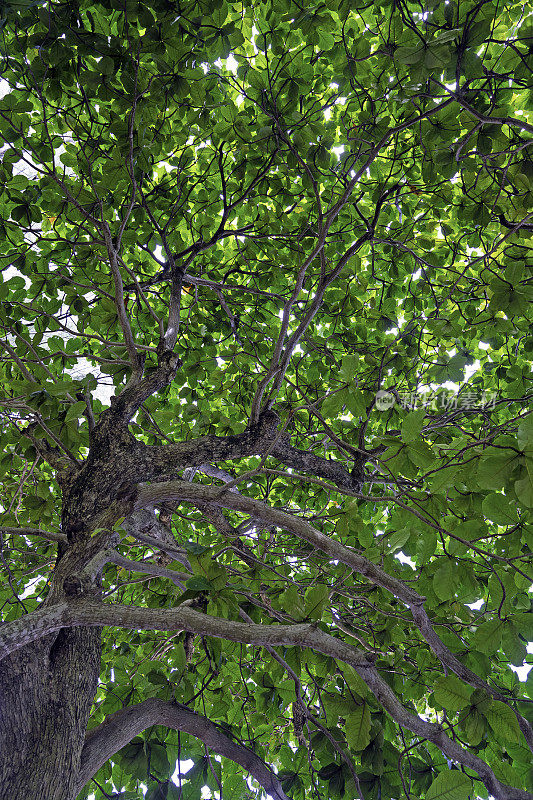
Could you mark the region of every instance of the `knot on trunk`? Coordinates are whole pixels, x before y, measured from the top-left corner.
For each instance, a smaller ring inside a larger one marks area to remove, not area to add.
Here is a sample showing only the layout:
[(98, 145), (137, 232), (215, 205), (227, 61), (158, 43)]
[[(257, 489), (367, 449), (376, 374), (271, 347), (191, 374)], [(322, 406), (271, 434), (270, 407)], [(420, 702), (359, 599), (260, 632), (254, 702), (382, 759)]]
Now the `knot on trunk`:
[(280, 437), (277, 430), (281, 422), (279, 415), (274, 411), (269, 409), (262, 412), (257, 422), (251, 425), (248, 431), (255, 435), (259, 435), (259, 439), (265, 443), (272, 442), (279, 435), (279, 441), (289, 443), (290, 439), (289, 434), (283, 433)]
[(86, 575), (68, 575), (63, 582), (63, 588), (64, 592), (67, 597), (81, 597), (91, 592), (95, 585), (92, 576)]

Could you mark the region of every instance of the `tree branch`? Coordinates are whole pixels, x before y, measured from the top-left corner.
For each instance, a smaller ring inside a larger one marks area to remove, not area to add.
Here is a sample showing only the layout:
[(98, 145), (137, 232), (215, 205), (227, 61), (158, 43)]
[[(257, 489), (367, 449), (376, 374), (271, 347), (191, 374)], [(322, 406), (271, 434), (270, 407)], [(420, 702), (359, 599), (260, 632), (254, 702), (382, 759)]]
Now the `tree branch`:
[(410, 730), (415, 734), (434, 743), (443, 754), (455, 762), (475, 771), (479, 776), (491, 795), (498, 800), (533, 800), (533, 794), (527, 791), (511, 787), (503, 784), (497, 779), (492, 770), (483, 760), (464, 749), (448, 736), (441, 725), (427, 722), (406, 710), (387, 683), (381, 677), (373, 666), (360, 666), (355, 669), (379, 702), (398, 724)]
[(155, 577), (166, 578), (170, 580), (177, 586), (183, 590), (185, 581), (190, 578), (192, 573), (183, 573), (168, 569), (160, 565), (142, 561), (131, 560), (117, 553), (113, 553), (108, 557), (107, 561), (129, 571), (143, 573)]
[(61, 533), (50, 531), (44, 531), (38, 528), (30, 527), (11, 527), (0, 525), (0, 531), (11, 535), (36, 536), (44, 538), (48, 540), (67, 544), (67, 536)]
[[(113, 424), (128, 423), (133, 417), (144, 401), (166, 386), (172, 381), (181, 362), (177, 356), (171, 353), (165, 353), (161, 355), (158, 367), (137, 382), (129, 383), (117, 397), (113, 398), (111, 408), (102, 413), (100, 421), (104, 418), (112, 418)], [(95, 430), (98, 430), (98, 424)]]
[(170, 555), (173, 559), (178, 561), (184, 565), (190, 571), (190, 564), (185, 551), (181, 549), (175, 540), (170, 529), (157, 518), (154, 513), (144, 509), (142, 509), (130, 515), (123, 521), (121, 526), (126, 533), (152, 548), (156, 550), (160, 550)]
[(115, 303), (119, 320), (123, 333), (125, 342), (131, 362), (134, 374), (140, 376), (140, 372), (142, 368), (142, 364), (139, 357), (129, 319), (127, 313), (124, 298), (123, 284), (118, 262), (117, 251), (114, 245), (109, 225), (105, 222), (104, 227), (104, 235), (109, 258), (110, 265), (115, 287)]
[(104, 763), (142, 731), (154, 725), (162, 725), (172, 729), (185, 732), (201, 740), (214, 752), (231, 760), (253, 776), (269, 795), (276, 800), (289, 800), (274, 772), (250, 749), (232, 740), (207, 718), (194, 712), (178, 703), (152, 698), (133, 706), (122, 709), (106, 718), (102, 724), (88, 733), (82, 752), (77, 792), (81, 791), (83, 787)]
[(171, 609), (156, 609), (99, 602), (83, 598), (73, 598), (69, 603), (61, 601), (55, 605), (41, 608), (19, 619), (5, 623), (0, 628), (0, 660), (21, 647), (64, 627), (108, 625), (133, 629), (179, 631), (183, 630), (252, 645), (291, 646), (311, 647), (334, 658), (338, 658), (353, 666), (368, 663), (369, 655), (318, 629), (313, 624), (279, 625), (247, 624), (200, 613), (184, 605)]
[[(410, 610), (415, 624), (439, 661), (469, 685), (484, 689), (495, 699), (508, 704), (508, 698), (469, 669), (446, 647), (434, 629), (424, 606), (425, 599), (402, 581), (392, 576), (363, 556), (322, 533), (304, 520), (241, 495), (225, 491), (225, 487), (211, 487), (180, 481), (171, 481), (140, 487), (135, 505), (140, 508), (145, 504), (157, 504), (161, 502), (179, 499), (193, 503), (210, 503), (251, 515), (267, 523), (289, 531), (334, 559), (340, 561), (381, 588), (385, 589), (402, 601)], [(526, 719), (513, 708), (521, 730), (531, 750), (533, 751), (533, 729)]]
[(276, 438), (279, 416), (271, 411), (263, 414), (257, 424), (247, 428), (243, 433), (223, 437), (215, 436), (206, 436), (177, 443), (158, 446), (144, 446), (141, 457), (147, 481), (163, 475), (168, 475), (179, 469), (187, 467), (199, 467), (207, 462), (229, 460), (258, 454)]
[(141, 456), (145, 476), (143, 480), (148, 481), (187, 467), (194, 467), (213, 477), (225, 480), (220, 473), (215, 475), (215, 468), (205, 462), (230, 460), (260, 454), (267, 448), (272, 445), (269, 455), (286, 465), (328, 480), (343, 490), (351, 492), (357, 489), (350, 472), (341, 462), (320, 457), (309, 451), (304, 451), (290, 445), (287, 435), (278, 436), (279, 417), (273, 410), (262, 414), (257, 424), (252, 426), (240, 434), (223, 437), (207, 436), (177, 443), (158, 446), (139, 445), (143, 448)]

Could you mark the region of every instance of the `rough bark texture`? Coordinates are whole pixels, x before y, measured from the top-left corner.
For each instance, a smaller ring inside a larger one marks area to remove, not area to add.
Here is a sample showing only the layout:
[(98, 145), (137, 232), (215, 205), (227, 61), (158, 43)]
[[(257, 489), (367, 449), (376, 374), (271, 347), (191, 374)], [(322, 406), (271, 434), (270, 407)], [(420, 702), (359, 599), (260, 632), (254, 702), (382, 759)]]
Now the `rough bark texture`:
[[(100, 670), (101, 626), (95, 627), (62, 628), (22, 647), (0, 663), (0, 797), (15, 800), (73, 800), (78, 792), (78, 776), (89, 716), (97, 685)], [(107, 487), (112, 477), (104, 470), (97, 474), (93, 469), (84, 494), (71, 497), (72, 487), (76, 485), (76, 474), (74, 470), (63, 476), (64, 499), (61, 525), (68, 542), (61, 542), (48, 596), (42, 605), (43, 610), (63, 603), (67, 597), (81, 595), (94, 598), (100, 597), (101, 567), (95, 571), (89, 568), (97, 555), (108, 547), (109, 534), (91, 535), (90, 520), (87, 515), (89, 503), (93, 514), (102, 512), (108, 498), (98, 498), (98, 486)]]
[[(15, 800), (72, 800), (76, 795), (77, 779), (90, 711), (96, 690), (100, 668), (101, 627), (91, 628), (59, 628), (55, 633), (26, 645), (0, 662), (0, 754), (0, 797)], [(42, 607), (50, 607), (74, 589), (94, 598), (99, 596), (99, 574), (86, 581), (77, 577), (107, 542), (103, 536), (87, 536), (83, 540), (69, 544), (61, 543), (50, 592)], [(64, 529), (67, 536), (72, 532), (66, 523)]]
[(100, 662), (100, 628), (63, 629), (25, 647), (0, 662), (0, 754), (0, 797), (12, 800), (72, 800), (76, 795), (76, 783), (89, 715), (97, 684)]

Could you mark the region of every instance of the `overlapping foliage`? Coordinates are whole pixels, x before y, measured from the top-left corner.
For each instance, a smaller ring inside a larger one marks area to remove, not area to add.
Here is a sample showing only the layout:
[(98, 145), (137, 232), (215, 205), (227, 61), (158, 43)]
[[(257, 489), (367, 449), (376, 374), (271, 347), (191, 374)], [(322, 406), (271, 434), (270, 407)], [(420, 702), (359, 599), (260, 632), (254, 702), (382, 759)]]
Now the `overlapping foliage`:
[[(107, 564), (103, 579), (104, 600), (155, 610), (188, 607), (217, 618), (274, 626), (312, 622), (316, 630), (362, 651), (380, 681), (308, 643), (263, 648), (221, 637), (108, 627), (91, 729), (118, 709), (155, 697), (189, 706), (273, 767), (287, 796), (393, 798), (531, 797), (533, 679), (520, 683), (511, 667), (527, 660), (526, 641), (533, 639), (532, 586), (533, 424), (531, 415), (531, 253), (533, 173), (531, 99), (533, 27), (518, 2), (393, 2), (300, 4), (284, 0), (257, 4), (111, 0), (104, 2), (12, 2), (2, 7), (1, 196), (2, 506), (3, 615), (6, 623), (38, 609), (47, 593), (60, 530), (63, 463), (80, 466), (109, 395), (143, 372), (148, 377), (169, 348), (181, 359), (174, 380), (144, 401), (129, 428), (138, 441), (151, 446), (239, 434), (274, 411), (277, 437), (251, 456), (197, 465), (157, 477), (210, 488), (208, 495), (160, 501), (158, 511), (183, 552), (178, 563), (172, 537), (161, 548), (124, 534), (118, 550), (130, 565)], [(263, 790), (229, 759), (218, 760), (194, 737), (157, 725), (142, 733), (103, 766), (81, 795), (133, 797), (166, 798), (227, 797), (259, 797)], [(178, 759), (195, 761), (191, 771), (171, 779)], [(152, 574), (132, 572), (131, 560), (151, 564)], [(407, 716), (383, 700), (389, 686)], [(300, 523), (328, 537), (323, 547)]]

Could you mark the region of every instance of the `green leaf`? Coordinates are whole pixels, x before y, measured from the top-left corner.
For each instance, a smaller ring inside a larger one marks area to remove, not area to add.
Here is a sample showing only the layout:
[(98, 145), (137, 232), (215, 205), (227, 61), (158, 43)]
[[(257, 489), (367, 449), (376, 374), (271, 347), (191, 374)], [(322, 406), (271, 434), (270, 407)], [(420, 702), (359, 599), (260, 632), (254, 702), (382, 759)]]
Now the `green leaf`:
[(518, 515), (515, 506), (507, 496), (499, 493), (492, 493), (485, 498), (482, 503), (483, 514), (498, 525), (506, 526), (518, 523)]
[(417, 535), (416, 550), (416, 557), (417, 563), (424, 564), (424, 566), (435, 553), (437, 546), (437, 534), (433, 531), (426, 531)]
[(464, 684), (453, 674), (448, 676), (439, 678), (433, 693), (435, 698), (440, 705), (453, 715), (470, 703), (470, 697), (472, 693), (472, 689)]
[(422, 61), (424, 57), (424, 48), (417, 46), (415, 47), (399, 47), (394, 54), (394, 59), (401, 64), (411, 65), (412, 64), (416, 64)]
[(403, 441), (407, 443), (413, 442), (419, 437), (423, 427), (424, 427), (425, 409), (422, 408), (412, 411), (407, 415), (402, 423), (401, 430), (401, 436)]
[(405, 529), (396, 532), (389, 537), (387, 541), (389, 553), (393, 553), (401, 549), (409, 540), (411, 536), (411, 529)]
[(117, 755), (120, 761), (121, 766), (126, 772), (139, 779), (146, 779), (148, 766), (148, 761), (144, 751), (144, 742), (136, 737), (132, 742), (120, 750)]
[(211, 13), (210, 17), (212, 24), (220, 28), (224, 23), (228, 15), (229, 8), (227, 2), (222, 2), (218, 4), (216, 9)]
[(328, 397), (322, 404), (322, 412), (324, 416), (331, 419), (339, 416), (346, 402), (346, 393), (342, 391)]
[(470, 707), (460, 712), (459, 719), (465, 732), (467, 741), (474, 746), (479, 745), (486, 731), (486, 720), (483, 714), (474, 707)]
[(326, 585), (319, 585), (314, 587), (310, 587), (305, 594), (305, 607), (304, 612), (306, 617), (310, 619), (321, 619), (322, 616), (328, 604), (329, 596), (329, 587)]
[(346, 680), (352, 692), (359, 696), (364, 697), (369, 691), (367, 686), (363, 680), (355, 670), (355, 669), (349, 666), (344, 666), (343, 673)]
[(433, 782), (426, 793), (426, 800), (466, 800), (472, 791), (472, 782), (470, 778), (457, 770), (446, 770), (438, 775)]
[(349, 382), (353, 380), (357, 375), (359, 365), (360, 361), (359, 357), (354, 355), (348, 355), (343, 358), (340, 372), (340, 376), (344, 381)]
[(187, 588), (191, 590), (196, 592), (207, 591), (212, 591), (213, 588), (211, 582), (205, 578), (200, 576), (194, 576), (186, 581)]
[(496, 618), (482, 623), (477, 629), (473, 639), (473, 646), (483, 653), (492, 654), (499, 648), (503, 631), (504, 623), (501, 619)]
[(533, 458), (526, 458), (526, 465), (525, 476), (514, 483), (514, 489), (520, 503), (527, 508), (533, 508)]
[(349, 747), (356, 751), (360, 751), (367, 747), (370, 741), (371, 718), (369, 709), (365, 702), (349, 715), (346, 720), (346, 736)]
[(517, 439), (519, 447), (523, 449), (533, 446), (533, 414), (529, 413), (520, 423), (517, 430)]
[(477, 479), (481, 488), (495, 488), (499, 489), (504, 487), (509, 476), (516, 463), (516, 454), (508, 450), (503, 450), (497, 455), (486, 457), (480, 460), (477, 471)]
[(150, 744), (150, 771), (155, 773), (159, 777), (164, 777), (168, 776), (170, 770), (170, 766), (165, 747), (163, 744)]
[(174, 646), (172, 652), (173, 665), (177, 672), (180, 677), (184, 673), (186, 665), (186, 655), (184, 647), (181, 642), (177, 642)]
[(87, 407), (85, 401), (80, 401), (69, 406), (65, 418), (66, 423), (72, 420), (76, 420), (82, 418), (87, 411)]
[(454, 565), (451, 560), (446, 560), (437, 570), (433, 578), (433, 589), (438, 597), (442, 600), (449, 600), (455, 596), (456, 588), (456, 573)]
[(519, 744), (522, 740), (522, 735), (515, 715), (510, 707), (503, 703), (498, 701), (493, 701), (491, 705), (485, 713), (487, 719), (497, 738), (505, 743)]

